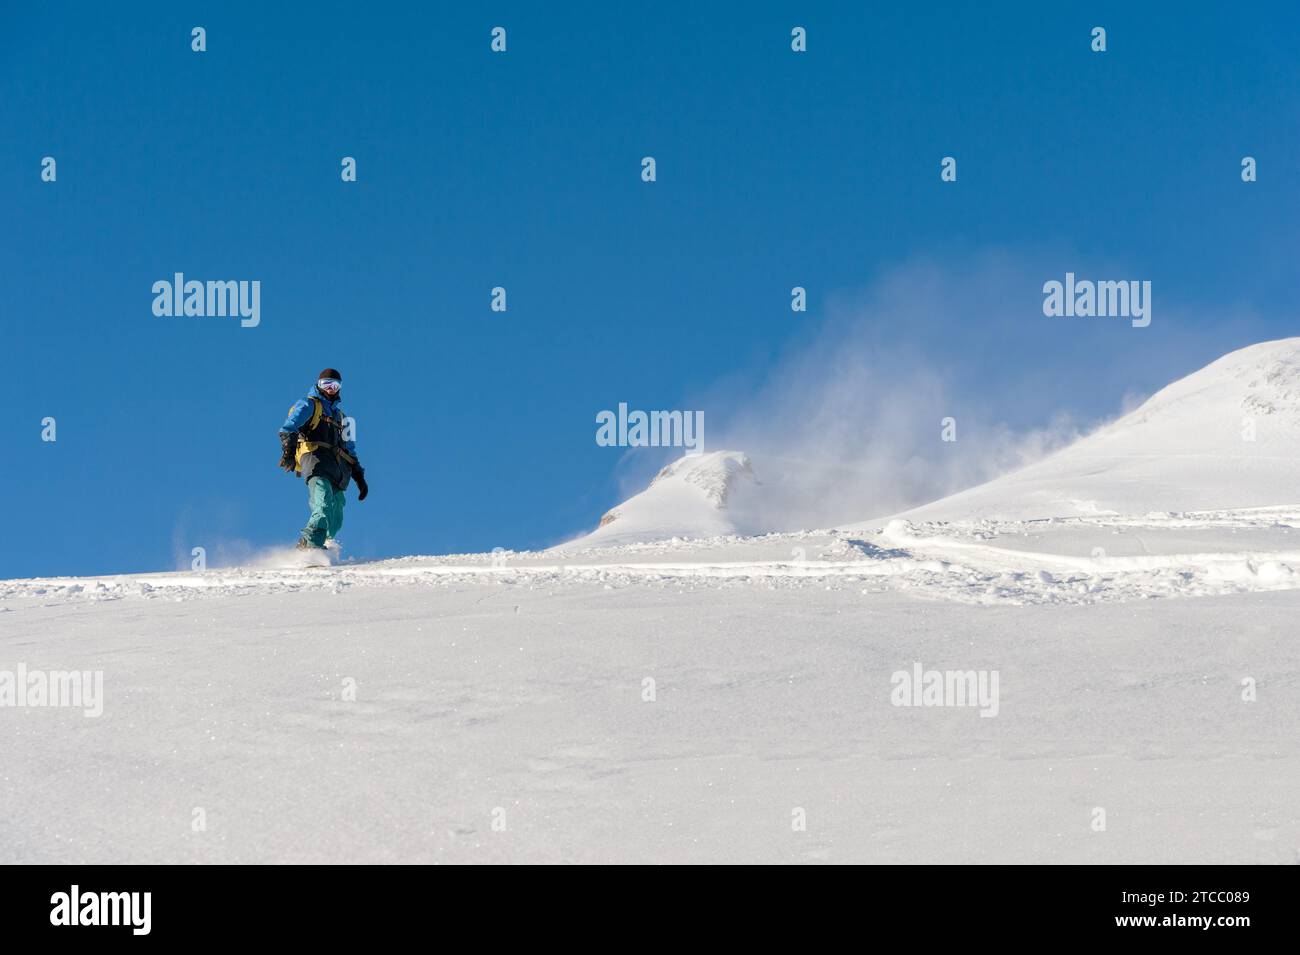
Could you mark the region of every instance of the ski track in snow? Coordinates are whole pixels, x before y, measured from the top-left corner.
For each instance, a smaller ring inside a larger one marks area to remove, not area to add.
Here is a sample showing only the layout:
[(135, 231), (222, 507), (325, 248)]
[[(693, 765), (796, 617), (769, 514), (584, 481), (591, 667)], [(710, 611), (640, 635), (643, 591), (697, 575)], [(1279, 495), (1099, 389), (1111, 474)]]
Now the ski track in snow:
[(725, 588), (750, 585), (768, 588), (860, 589), (864, 593), (899, 591), (936, 599), (979, 604), (1073, 604), (1287, 590), (1300, 587), (1300, 506), (1204, 512), (996, 521), (916, 522), (894, 519), (875, 529), (683, 539), (580, 549), (400, 558), (309, 569), (267, 566), (280, 556), (248, 566), (200, 571), (0, 581), (0, 607), (29, 599), (43, 604), (132, 598), (185, 600), (193, 597), (255, 595), (302, 591), (338, 591), (358, 587), (461, 586), (488, 581), (551, 587), (580, 585)]

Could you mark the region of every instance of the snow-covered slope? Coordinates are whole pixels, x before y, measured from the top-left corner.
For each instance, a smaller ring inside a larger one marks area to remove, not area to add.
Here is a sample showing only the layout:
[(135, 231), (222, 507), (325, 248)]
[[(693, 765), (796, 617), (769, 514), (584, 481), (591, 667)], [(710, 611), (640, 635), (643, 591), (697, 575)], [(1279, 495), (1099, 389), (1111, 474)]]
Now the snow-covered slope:
[[(1160, 390), (1140, 407), (1065, 448), (1023, 469), (897, 515), (907, 521), (1017, 521), (1053, 518), (1212, 512), (1300, 505), (1300, 337), (1252, 345), (1229, 354)], [(719, 451), (683, 458), (664, 468), (645, 490), (607, 512), (595, 532), (563, 545), (565, 549), (794, 531), (815, 526), (837, 526), (855, 531), (881, 527), (883, 521), (852, 522), (840, 511), (863, 476), (814, 462)]]
[[(586, 538), (547, 552), (415, 557), (306, 570), (282, 554), (248, 566), (158, 574), (0, 581), (0, 674), (74, 670), (102, 676), (102, 712), (46, 704), (0, 705), (0, 780), (0, 860), (31, 863), (510, 862), (1293, 863), (1300, 859), (1300, 761), (1293, 736), (1300, 712), (1293, 622), (1300, 610), (1300, 339), (1245, 348), (1166, 388), (1137, 410), (1040, 464), (872, 527), (745, 537), (727, 536), (771, 525), (754, 516), (806, 466), (722, 451), (676, 461)], [(935, 672), (998, 675), (996, 715), (951, 702), (934, 708), (895, 705), (894, 680), (923, 665)], [(1095, 806), (1106, 809), (1107, 831), (1094, 830)]]
[(745, 454), (733, 451), (718, 451), (696, 455), (684, 456), (661, 470), (646, 489), (605, 513), (596, 531), (565, 546), (605, 546), (675, 538), (703, 538), (756, 531), (746, 515), (747, 498), (752, 497), (757, 482), (751, 461)]
[(1140, 407), (1064, 449), (1028, 467), (899, 515), (909, 520), (1032, 519), (1113, 514), (1200, 511), (1275, 506), (1300, 502), (1300, 337), (1249, 345), (1160, 390)]
[[(0, 670), (103, 672), (100, 716), (71, 707), (0, 706), (0, 859), (12, 863), (716, 862), (1291, 863), (1300, 858), (1297, 661), (1294, 633), (1300, 590), (1281, 566), (1265, 575), (1261, 555), (1299, 562), (1300, 512), (1219, 527), (1168, 520), (1137, 526), (1092, 518), (1050, 523), (1002, 542), (961, 538), (899, 543), (826, 534), (629, 545), (578, 559), (549, 553), (420, 558), (310, 570), (222, 569), (130, 577), (0, 582)], [(904, 708), (892, 704), (893, 678), (921, 663), (934, 670), (997, 672), (1002, 694), (995, 719), (963, 706)], [(1258, 683), (1258, 702), (1242, 701), (1244, 678)], [(1108, 831), (1093, 830), (1096, 806), (1107, 810)], [(1079, 558), (1097, 540), (1111, 557)]]

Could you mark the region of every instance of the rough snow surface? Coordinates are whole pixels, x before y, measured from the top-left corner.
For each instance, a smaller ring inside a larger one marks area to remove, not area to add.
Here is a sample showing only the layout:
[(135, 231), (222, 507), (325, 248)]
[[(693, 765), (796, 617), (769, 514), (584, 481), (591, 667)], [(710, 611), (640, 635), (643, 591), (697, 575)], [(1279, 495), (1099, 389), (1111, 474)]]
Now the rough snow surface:
[[(512, 555), (495, 568), (489, 557), (398, 561), (315, 572), (226, 571), (82, 581), (6, 582), (0, 605), (0, 667), (102, 670), (103, 716), (64, 709), (0, 709), (0, 858), (7, 862), (773, 862), (1294, 863), (1300, 856), (1299, 670), (1294, 633), (1300, 595), (1248, 577), (1204, 577), (1201, 599), (1103, 599), (1123, 592), (1176, 593), (1178, 574), (1162, 569), (1012, 570), (1010, 547), (943, 558), (909, 550), (913, 533), (939, 538), (934, 550), (982, 540), (973, 528), (960, 533), (894, 526), (895, 548), (827, 535), (633, 551), (557, 565), (553, 555)], [(967, 708), (901, 708), (891, 704), (891, 675), (914, 666), (998, 672), (1001, 690), (996, 719)], [(1051, 557), (1064, 541), (1031, 537), (1014, 543)], [(1242, 702), (1242, 679), (1258, 681), (1258, 701)], [(1069, 574), (1100, 588), (1086, 599)], [(1106, 811), (1106, 831), (1093, 830), (1096, 808)], [(792, 544), (806, 555), (773, 554)]]
[[(1293, 625), (1299, 613), (1300, 509), (1009, 522), (889, 522), (872, 530), (661, 542), (554, 552), (414, 558), (309, 570), (264, 568), (0, 582), (0, 667), (103, 670), (104, 715), (94, 720), (72, 710), (0, 708), (0, 858), (13, 862), (490, 862), (517, 861), (944, 862), (1296, 862), (1300, 857), (1299, 669)], [(893, 707), (891, 675), (914, 666), (998, 672), (1002, 691), (996, 719), (965, 709)], [(1244, 679), (1257, 682), (1257, 700), (1242, 700)], [(1107, 830), (1092, 829), (1095, 808), (1106, 809)]]
[(719, 587), (757, 583), (770, 587), (894, 591), (962, 603), (1073, 604), (1287, 590), (1300, 587), (1300, 508), (1260, 509), (1021, 521), (921, 522), (895, 518), (876, 528), (648, 542), (602, 547), (576, 547), (542, 552), (413, 557), (321, 568), (270, 568), (263, 560), (250, 567), (192, 572), (0, 581), (0, 607), (14, 609), (23, 604), (139, 598), (183, 601), (195, 598), (385, 587), (446, 587), (491, 580), (555, 587), (592, 583), (670, 588), (688, 580), (692, 586)]

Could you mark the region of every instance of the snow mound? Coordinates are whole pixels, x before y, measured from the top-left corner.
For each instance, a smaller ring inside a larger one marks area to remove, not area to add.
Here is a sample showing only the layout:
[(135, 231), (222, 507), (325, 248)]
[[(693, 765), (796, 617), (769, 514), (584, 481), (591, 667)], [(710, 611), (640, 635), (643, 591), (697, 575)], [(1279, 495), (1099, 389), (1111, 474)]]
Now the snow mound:
[(1037, 463), (1012, 473), (904, 513), (908, 520), (1032, 519), (1123, 514), (1171, 513), (1278, 506), (1300, 501), (1300, 337), (1256, 344), (1230, 353), (1159, 391), (1135, 410)]
[(594, 532), (564, 546), (608, 546), (674, 538), (708, 538), (749, 532), (748, 521), (744, 514), (744, 499), (752, 495), (758, 484), (751, 461), (746, 454), (735, 451), (718, 451), (685, 456), (662, 469), (646, 489), (608, 511)]
[[(1036, 463), (975, 487), (895, 515), (911, 522), (1023, 521), (1065, 518), (1198, 514), (1300, 505), (1300, 337), (1240, 348), (1160, 390), (1138, 408)], [(844, 513), (829, 513), (823, 503), (857, 499), (848, 489), (871, 482), (849, 468), (831, 469), (822, 462), (770, 455), (756, 458), (734, 450), (685, 457), (664, 468), (645, 490), (607, 512), (595, 532), (560, 546), (568, 549), (804, 531), (816, 527), (837, 526), (857, 533), (882, 526), (882, 520), (842, 522)]]

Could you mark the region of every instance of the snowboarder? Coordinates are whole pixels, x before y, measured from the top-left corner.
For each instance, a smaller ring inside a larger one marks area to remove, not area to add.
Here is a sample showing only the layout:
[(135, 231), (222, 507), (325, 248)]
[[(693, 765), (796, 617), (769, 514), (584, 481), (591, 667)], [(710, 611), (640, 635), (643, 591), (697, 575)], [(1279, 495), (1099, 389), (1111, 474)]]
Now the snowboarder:
[(345, 437), (343, 412), (340, 407), (341, 375), (336, 369), (327, 368), (320, 372), (316, 383), (307, 396), (294, 404), (279, 432), (282, 448), (280, 467), (289, 473), (302, 475), (308, 486), (310, 517), (301, 534), (297, 548), (323, 550), (328, 542), (336, 537), (342, 525), (345, 491), (351, 478), (357, 485), (359, 502), (367, 497), (368, 489), (363, 469), (356, 457), (355, 441)]

